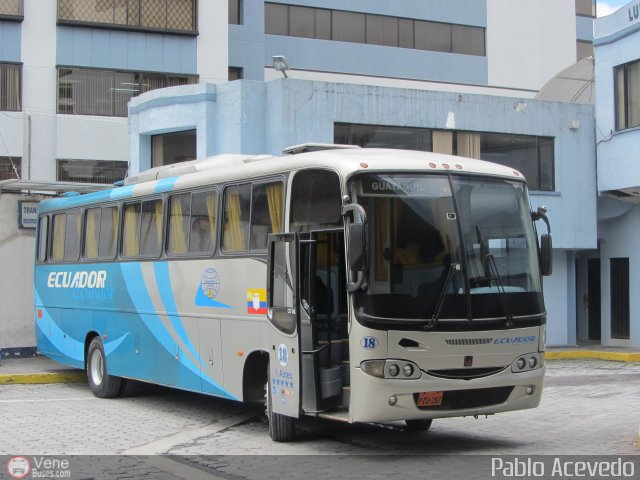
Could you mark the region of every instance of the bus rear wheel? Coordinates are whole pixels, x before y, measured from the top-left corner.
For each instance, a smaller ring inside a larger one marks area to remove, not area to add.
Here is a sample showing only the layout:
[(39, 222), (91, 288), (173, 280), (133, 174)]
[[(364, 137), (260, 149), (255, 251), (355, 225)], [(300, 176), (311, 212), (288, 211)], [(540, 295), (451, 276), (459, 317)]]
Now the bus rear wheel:
[(405, 420), (406, 430), (411, 431), (428, 431), (432, 424), (432, 419), (417, 419), (415, 420)]
[(94, 396), (101, 398), (113, 398), (117, 396), (120, 390), (121, 384), (121, 378), (110, 375), (107, 372), (106, 356), (104, 352), (102, 341), (98, 335), (92, 339), (87, 352), (87, 357), (86, 370), (89, 386)]
[(295, 420), (294, 418), (272, 412), (272, 394), (270, 386), (268, 382), (265, 387), (266, 407), (266, 411), (269, 427), (269, 434), (272, 440), (278, 442), (287, 442), (293, 440), (295, 435)]

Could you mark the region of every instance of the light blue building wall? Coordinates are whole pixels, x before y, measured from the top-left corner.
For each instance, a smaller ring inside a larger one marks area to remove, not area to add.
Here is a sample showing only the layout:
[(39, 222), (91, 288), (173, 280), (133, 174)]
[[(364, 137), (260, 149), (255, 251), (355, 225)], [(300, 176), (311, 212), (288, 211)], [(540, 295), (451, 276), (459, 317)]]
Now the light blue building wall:
[[(548, 343), (559, 345), (576, 343), (576, 327), (575, 320), (575, 281), (574, 267), (576, 252), (596, 248), (596, 198), (593, 111), (592, 106), (529, 100), (518, 109), (513, 108), (522, 100), (515, 98), (462, 94), (287, 79), (268, 82), (240, 81), (216, 85), (194, 85), (150, 92), (133, 99), (130, 104), (130, 154), (132, 175), (151, 166), (150, 139), (153, 134), (196, 128), (198, 157), (220, 153), (279, 154), (284, 147), (307, 142), (332, 143), (335, 122), (418, 127), (438, 129), (452, 128), (452, 119), (457, 130), (550, 136), (555, 138), (555, 192), (531, 192), (532, 209), (544, 204), (548, 207), (554, 238), (554, 275), (546, 279), (545, 290), (548, 313)], [(580, 128), (569, 128), (570, 122), (579, 124)], [(581, 210), (592, 214), (580, 215)]]
[(56, 60), (58, 65), (83, 67), (191, 74), (197, 74), (197, 38), (192, 36), (182, 36), (90, 28), (59, 26), (57, 30), (57, 40)]
[[(640, 234), (640, 165), (638, 161), (640, 149), (640, 126), (616, 130), (616, 100), (614, 78), (614, 68), (640, 60), (640, 9), (637, 2), (631, 2), (611, 15), (597, 19), (594, 26), (595, 69), (596, 83), (596, 133), (598, 165), (597, 170), (598, 189), (600, 193), (598, 209), (598, 232), (600, 251), (602, 305), (601, 311), (603, 344), (640, 346), (640, 299), (634, 293), (640, 289), (640, 259), (637, 240)], [(611, 324), (617, 320), (612, 317), (612, 294), (616, 288), (611, 279), (611, 264), (616, 259), (629, 259), (629, 311), (630, 335), (628, 340), (614, 337)]]
[[(297, 70), (308, 70), (347, 74), (365, 75), (394, 78), (404, 78), (479, 85), (488, 85), (488, 61), (486, 56), (463, 55), (402, 48), (271, 35), (264, 35), (264, 0), (245, 0), (243, 11), (243, 25), (229, 25), (229, 65), (243, 68), (244, 79), (264, 80), (264, 67), (271, 66), (273, 55), (284, 55)], [(414, 19), (453, 23), (481, 27), (487, 27), (487, 15), (486, 0), (453, 0), (446, 2), (427, 2), (416, 0), (399, 2), (354, 0), (345, 8), (344, 2), (336, 0), (302, 0), (288, 1), (277, 0), (270, 2), (368, 13), (406, 18), (410, 11), (410, 17)]]

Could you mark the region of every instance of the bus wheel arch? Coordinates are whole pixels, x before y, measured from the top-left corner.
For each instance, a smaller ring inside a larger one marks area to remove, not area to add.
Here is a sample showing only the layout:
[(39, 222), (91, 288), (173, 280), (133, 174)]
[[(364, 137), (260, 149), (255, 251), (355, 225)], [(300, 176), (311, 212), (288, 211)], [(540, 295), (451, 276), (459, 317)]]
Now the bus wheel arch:
[(261, 403), (265, 401), (264, 388), (268, 380), (268, 374), (269, 356), (268, 352), (262, 350), (258, 350), (250, 353), (245, 361), (243, 369), (243, 402), (259, 402)]
[(87, 378), (92, 393), (99, 398), (113, 398), (117, 396), (120, 390), (121, 384), (121, 378), (108, 374), (107, 362), (101, 337), (95, 334), (91, 339), (87, 348), (85, 359)]

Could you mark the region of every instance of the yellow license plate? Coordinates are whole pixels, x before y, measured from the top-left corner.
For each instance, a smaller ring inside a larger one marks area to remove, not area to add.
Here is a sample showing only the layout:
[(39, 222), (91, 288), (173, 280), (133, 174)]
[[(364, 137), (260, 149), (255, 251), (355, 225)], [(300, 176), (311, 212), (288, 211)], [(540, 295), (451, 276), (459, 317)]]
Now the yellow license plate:
[(418, 407), (438, 406), (442, 405), (443, 397), (443, 391), (433, 391), (431, 392), (420, 392), (418, 397), (417, 404)]

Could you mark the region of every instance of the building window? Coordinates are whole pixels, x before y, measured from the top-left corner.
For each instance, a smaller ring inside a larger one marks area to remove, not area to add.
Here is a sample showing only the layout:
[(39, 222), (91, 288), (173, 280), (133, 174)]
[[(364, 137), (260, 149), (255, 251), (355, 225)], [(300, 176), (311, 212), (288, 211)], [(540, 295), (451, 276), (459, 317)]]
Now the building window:
[(530, 189), (541, 191), (554, 191), (554, 139), (550, 137), (496, 133), (456, 131), (421, 128), (337, 123), (334, 126), (334, 143), (358, 145), (362, 147), (377, 148), (395, 148), (424, 151), (430, 151), (486, 160), (514, 168), (522, 172), (527, 180)]
[(0, 63), (0, 110), (5, 111), (21, 111), (21, 95), (22, 65), (6, 63)]
[(79, 160), (65, 159), (57, 159), (57, 180), (67, 182), (95, 183), (100, 184), (112, 184), (124, 179), (128, 170), (128, 163), (124, 161)]
[(58, 24), (88, 24), (92, 26), (106, 25), (110, 28), (117, 27), (129, 29), (157, 30), (181, 33), (195, 33), (197, 29), (196, 14), (196, 0), (58, 0)]
[(128, 113), (128, 103), (130, 99), (145, 92), (160, 88), (197, 83), (197, 76), (143, 72), (100, 70), (91, 69), (58, 67), (58, 90), (57, 113), (126, 117)]
[(242, 24), (242, 0), (229, 0), (228, 7), (228, 24), (238, 25)]
[(594, 51), (592, 42), (584, 41), (577, 41), (576, 46), (577, 60), (579, 61), (585, 58), (590, 57), (594, 55)]
[(0, 157), (0, 180), (17, 179), (21, 179), (21, 163), (22, 159), (19, 157)]
[(228, 70), (228, 81), (232, 81), (242, 79), (243, 77), (243, 68), (239, 67), (229, 67)]
[(151, 137), (151, 145), (152, 167), (167, 165), (183, 162), (196, 159), (197, 140), (196, 129), (184, 131), (175, 132), (159, 135), (155, 135)]
[(593, 18), (597, 17), (596, 16), (596, 0), (576, 0), (575, 3), (576, 15), (581, 16), (585, 16)]
[(640, 126), (640, 60), (620, 66), (614, 68), (615, 108), (615, 126), (616, 130), (620, 130)]
[(270, 3), (265, 3), (265, 32), (269, 34), (388, 46), (473, 55), (485, 56), (485, 29), (481, 27), (418, 20), (338, 10), (334, 10)]
[(629, 277), (629, 258), (610, 258), (610, 266), (611, 318), (611, 334), (612, 338), (625, 339), (629, 339), (630, 333), (630, 300)]
[(5, 20), (22, 20), (24, 15), (23, 4), (23, 0), (0, 0), (0, 19)]

